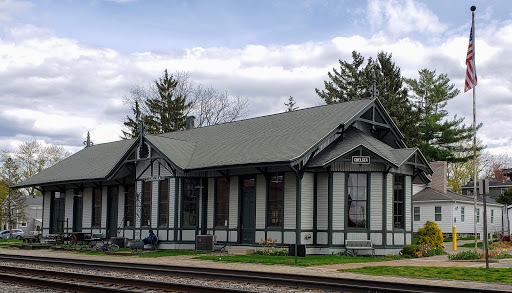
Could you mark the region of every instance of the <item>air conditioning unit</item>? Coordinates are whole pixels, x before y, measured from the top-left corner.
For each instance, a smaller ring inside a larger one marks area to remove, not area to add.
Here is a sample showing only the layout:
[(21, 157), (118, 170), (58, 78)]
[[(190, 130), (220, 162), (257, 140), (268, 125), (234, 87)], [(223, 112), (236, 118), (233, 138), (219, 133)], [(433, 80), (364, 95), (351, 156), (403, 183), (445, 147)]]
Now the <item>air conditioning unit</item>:
[(214, 245), (216, 242), (216, 236), (214, 235), (196, 235), (196, 251), (214, 251)]

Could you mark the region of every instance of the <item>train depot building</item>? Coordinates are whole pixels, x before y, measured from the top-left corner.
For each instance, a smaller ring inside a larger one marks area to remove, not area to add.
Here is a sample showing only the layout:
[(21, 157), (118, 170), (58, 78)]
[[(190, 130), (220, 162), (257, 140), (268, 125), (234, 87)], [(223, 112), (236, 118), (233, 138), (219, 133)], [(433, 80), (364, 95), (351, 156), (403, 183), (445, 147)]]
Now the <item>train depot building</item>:
[(62, 161), (19, 184), (15, 188), (37, 186), (43, 194), (43, 235), (74, 232), (102, 233), (105, 238), (120, 237), (139, 239), (146, 237), (150, 228), (158, 235), (160, 249), (194, 249), (197, 235), (215, 235), (218, 246), (257, 248), (261, 239), (273, 238), (279, 247), (291, 244), (306, 244), (308, 254), (325, 254), (346, 250), (346, 240), (371, 240), (378, 255), (397, 253), (403, 245), (411, 243), (413, 231), (412, 184), (425, 185), (432, 170), (419, 150), (405, 147), (402, 135), (377, 98), (321, 106), (233, 122), (156, 135), (141, 133), (138, 138), (89, 146)]

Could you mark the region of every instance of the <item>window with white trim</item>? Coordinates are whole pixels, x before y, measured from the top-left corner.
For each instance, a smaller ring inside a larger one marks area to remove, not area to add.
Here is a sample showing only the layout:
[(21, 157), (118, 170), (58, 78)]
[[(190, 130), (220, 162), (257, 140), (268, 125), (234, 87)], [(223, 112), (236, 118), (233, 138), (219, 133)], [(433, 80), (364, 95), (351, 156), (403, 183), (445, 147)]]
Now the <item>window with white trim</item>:
[(421, 220), (420, 213), (420, 207), (414, 207), (414, 221), (419, 221)]
[(435, 209), (435, 221), (442, 221), (442, 211), (441, 206), (436, 206)]

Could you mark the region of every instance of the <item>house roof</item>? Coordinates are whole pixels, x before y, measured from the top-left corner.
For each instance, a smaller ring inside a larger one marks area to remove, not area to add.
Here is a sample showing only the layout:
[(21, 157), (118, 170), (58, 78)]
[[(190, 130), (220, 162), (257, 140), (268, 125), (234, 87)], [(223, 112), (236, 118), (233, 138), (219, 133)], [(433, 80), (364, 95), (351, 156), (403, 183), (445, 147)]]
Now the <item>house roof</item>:
[(95, 145), (87, 147), (54, 165), (38, 173), (13, 187), (18, 188), (51, 183), (56, 183), (75, 182), (83, 180), (100, 179), (106, 178), (112, 169), (130, 148), (134, 142), (133, 138), (132, 140), (124, 140), (108, 143)]
[(311, 160), (310, 167), (322, 167), (327, 165), (337, 159), (352, 152), (358, 147), (362, 147), (386, 160), (395, 167), (399, 167), (415, 153), (419, 149), (413, 148), (395, 149), (383, 142), (355, 128), (351, 128), (343, 135), (345, 136), (329, 146)]
[[(415, 201), (468, 201), (473, 202), (473, 197), (463, 196), (453, 192), (449, 191), (445, 193), (438, 191), (429, 187), (428, 187), (412, 196), (412, 200)], [(497, 204), (492, 197), (486, 197), (486, 202), (490, 204)], [(477, 197), (477, 201), (481, 202), (483, 201), (482, 197)]]
[[(227, 123), (157, 135), (144, 135), (142, 139), (154, 146), (167, 161), (183, 172), (234, 167), (239, 166), (278, 164), (295, 165), (306, 157), (335, 133), (348, 129), (357, 118), (374, 105), (386, 112), (377, 99), (364, 99), (315, 107)], [(90, 146), (15, 186), (16, 188), (46, 184), (78, 182), (82, 180), (104, 180), (110, 178), (140, 143), (140, 138)], [(329, 150), (322, 152), (321, 159), (314, 159), (319, 164), (324, 164), (342, 154), (347, 149), (357, 145), (363, 145), (395, 166), (399, 166), (414, 153), (416, 149), (396, 149), (358, 130), (348, 132), (343, 143), (338, 143)], [(402, 135), (392, 122), (390, 122), (395, 141), (401, 142)]]
[(364, 109), (373, 103), (371, 99), (360, 100), (299, 110), (228, 123), (209, 126), (186, 131), (181, 131), (157, 135), (148, 135), (147, 139), (152, 143), (182, 170), (187, 170), (228, 166), (274, 163), (290, 163), (304, 155), (324, 138), (352, 119)]
[[(498, 187), (496, 188), (503, 187), (512, 187), (512, 181), (510, 180), (501, 180), (499, 181), (489, 181), (489, 187)], [(460, 187), (465, 189), (468, 188), (473, 188), (473, 183), (469, 183), (467, 184)], [(476, 185), (479, 186), (479, 182), (477, 182)]]

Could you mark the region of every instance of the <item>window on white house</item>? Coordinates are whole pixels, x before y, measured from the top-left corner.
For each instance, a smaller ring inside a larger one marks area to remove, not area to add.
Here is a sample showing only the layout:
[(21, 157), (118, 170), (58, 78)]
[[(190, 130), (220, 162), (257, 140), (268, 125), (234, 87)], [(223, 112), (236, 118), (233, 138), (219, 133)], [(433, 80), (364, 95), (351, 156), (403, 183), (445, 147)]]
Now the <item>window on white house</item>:
[(481, 222), (480, 221), (480, 209), (477, 209), (477, 223)]
[(420, 207), (414, 207), (414, 221), (420, 221)]
[(463, 207), (461, 207), (461, 222), (464, 222), (465, 220), (465, 208)]
[(491, 224), (494, 223), (494, 210), (491, 210), (491, 216), (490, 221), (491, 219)]
[(21, 224), (20, 222), (20, 227), (27, 227), (27, 223), (26, 222), (22, 222)]
[(435, 221), (442, 221), (442, 219), (441, 206), (436, 206), (435, 209)]

